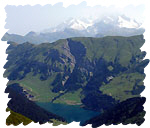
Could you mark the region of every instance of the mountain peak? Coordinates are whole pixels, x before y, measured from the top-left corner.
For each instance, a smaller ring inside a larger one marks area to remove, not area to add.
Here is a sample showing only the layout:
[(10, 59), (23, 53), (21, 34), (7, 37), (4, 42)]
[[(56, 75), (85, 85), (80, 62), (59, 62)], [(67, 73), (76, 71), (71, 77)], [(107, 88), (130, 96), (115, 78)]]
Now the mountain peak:
[(121, 29), (122, 27), (127, 28), (139, 28), (140, 26), (140, 24), (136, 22), (136, 20), (128, 18), (128, 17), (123, 16), (119, 16), (118, 19), (118, 21), (119, 25), (118, 25)]
[(92, 26), (92, 23), (88, 22), (90, 23), (80, 20), (81, 19), (75, 19), (71, 20), (70, 24), (70, 28), (78, 30), (83, 30), (88, 28), (86, 27)]
[(37, 35), (36, 32), (32, 31), (31, 31), (24, 36), (33, 36)]

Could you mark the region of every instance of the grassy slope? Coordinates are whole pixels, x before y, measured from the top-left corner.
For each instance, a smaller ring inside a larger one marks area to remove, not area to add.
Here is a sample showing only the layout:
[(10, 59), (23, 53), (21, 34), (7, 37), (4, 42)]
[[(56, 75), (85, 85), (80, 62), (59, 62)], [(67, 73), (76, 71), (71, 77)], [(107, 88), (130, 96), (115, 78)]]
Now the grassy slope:
[(79, 104), (81, 104), (81, 98), (80, 93), (82, 90), (83, 89), (79, 89), (78, 91), (73, 92), (69, 92), (65, 94), (53, 102), (56, 103), (68, 104), (72, 105)]
[(20, 114), (13, 111), (8, 108), (6, 110), (8, 113), (10, 110), (10, 114), (6, 120), (6, 125), (11, 125), (12, 124), (16, 126), (22, 123), (24, 124), (22, 125), (27, 125), (33, 121), (28, 118)]
[(100, 89), (103, 93), (111, 96), (117, 100), (123, 101), (129, 98), (136, 97), (140, 95), (134, 95), (130, 92), (132, 91), (134, 86), (135, 86), (135, 84), (139, 79), (140, 81), (138, 83), (139, 86), (143, 86), (143, 81), (145, 77), (145, 75), (144, 74), (134, 73), (126, 73), (128, 74), (123, 73), (121, 74), (120, 74), (116, 77), (111, 80), (113, 81), (109, 81), (111, 82), (107, 84), (103, 84), (103, 85), (104, 86), (100, 87)]
[(121, 65), (126, 66), (128, 65), (131, 58), (137, 54), (140, 54), (140, 48), (144, 43), (144, 41), (141, 34), (140, 36), (124, 37), (112, 37), (110, 36), (102, 38), (71, 38), (75, 41), (82, 42), (84, 45), (87, 51), (86, 55), (89, 60), (93, 60), (93, 59), (102, 57), (109, 62), (111, 61), (114, 62), (116, 57)]
[(41, 81), (37, 75), (35, 76), (32, 75), (32, 73), (29, 73), (24, 79), (15, 81), (11, 81), (7, 84), (17, 83), (21, 84), (19, 85), (21, 86), (25, 89), (26, 89), (28, 93), (34, 96), (34, 99), (32, 100), (37, 100), (43, 102), (48, 102), (52, 100), (53, 98), (54, 97), (58, 95), (59, 94), (51, 92), (51, 88), (50, 84), (54, 78), (55, 77), (55, 73), (54, 76), (54, 77), (44, 81)]

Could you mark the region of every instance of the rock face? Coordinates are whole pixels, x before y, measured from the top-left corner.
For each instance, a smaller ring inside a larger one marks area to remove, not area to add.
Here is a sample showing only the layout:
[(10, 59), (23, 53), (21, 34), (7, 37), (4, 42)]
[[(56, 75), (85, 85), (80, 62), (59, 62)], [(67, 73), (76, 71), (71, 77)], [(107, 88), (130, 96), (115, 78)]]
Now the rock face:
[[(12, 83), (18, 83), (20, 87), (31, 90), (27, 92), (34, 97), (34, 101), (39, 102), (43, 102), (64, 103), (62, 104), (72, 103), (75, 105), (79, 104), (83, 107), (94, 111), (103, 112), (110, 110), (114, 108), (123, 101), (124, 105), (126, 100), (136, 97), (140, 97), (140, 94), (144, 89), (143, 81), (145, 77), (144, 71), (144, 67), (148, 64), (149, 60), (143, 60), (146, 54), (145, 52), (141, 52), (140, 48), (144, 44), (144, 40), (142, 34), (137, 36), (127, 37), (111, 36), (100, 38), (92, 38), (88, 37), (76, 38), (70, 38), (57, 41), (53, 43), (45, 43), (37, 45), (32, 44), (27, 42), (22, 44), (18, 44), (13, 42), (7, 42), (10, 44), (7, 50), (8, 58), (7, 57), (8, 62), (6, 63), (4, 67), (6, 70), (4, 74), (9, 80), (7, 89)], [(143, 117), (140, 118), (143, 120)]]

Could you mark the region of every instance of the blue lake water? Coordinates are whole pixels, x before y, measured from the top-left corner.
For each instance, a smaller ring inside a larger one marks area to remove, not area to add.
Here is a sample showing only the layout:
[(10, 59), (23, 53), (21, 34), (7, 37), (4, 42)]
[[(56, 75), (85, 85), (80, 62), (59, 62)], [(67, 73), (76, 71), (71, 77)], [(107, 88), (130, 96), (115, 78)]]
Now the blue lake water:
[(60, 104), (45, 102), (47, 103), (43, 102), (45, 103), (41, 102), (36, 102), (36, 104), (48, 111), (55, 114), (60, 116), (64, 118), (68, 123), (70, 123), (74, 121), (76, 122), (80, 122), (80, 125), (82, 125), (82, 123), (83, 123), (87, 120), (91, 119), (91, 118), (96, 116), (100, 114), (99, 112), (89, 110), (82, 108), (78, 105), (70, 105)]

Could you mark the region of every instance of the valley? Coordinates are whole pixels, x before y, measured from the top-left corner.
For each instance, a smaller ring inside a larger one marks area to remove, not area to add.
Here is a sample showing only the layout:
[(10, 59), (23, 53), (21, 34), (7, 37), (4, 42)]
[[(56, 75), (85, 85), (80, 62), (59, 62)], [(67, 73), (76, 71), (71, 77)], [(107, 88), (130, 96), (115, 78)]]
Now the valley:
[[(73, 121), (81, 121), (82, 126), (90, 119), (107, 113), (107, 110), (113, 110), (115, 114), (115, 107), (123, 104), (128, 107), (128, 102), (135, 98), (135, 105), (140, 97), (141, 92), (145, 89), (143, 81), (145, 77), (144, 70), (145, 66), (149, 63), (149, 59), (144, 59), (146, 52), (140, 50), (145, 41), (142, 35), (137, 35), (135, 36), (126, 37), (118, 36), (109, 36), (100, 38), (86, 37), (79, 37), (62, 39), (52, 43), (33, 44), (28, 42), (21, 44), (16, 42), (8, 41), (9, 46), (6, 52), (8, 55), (7, 60), (8, 60), (4, 67), (6, 70), (4, 74), (9, 80), (7, 85), (6, 92), (9, 93), (12, 98), (8, 106), (13, 111), (22, 114), (30, 119), (34, 121), (43, 123), (51, 118), (53, 121), (53, 113), (56, 120), (69, 123)], [(29, 104), (28, 110), (31, 111), (30, 105), (40, 110), (41, 118), (36, 119), (36, 109), (32, 116), (26, 111), (21, 111), (23, 108), (18, 109), (17, 105), (22, 104), (23, 99), (30, 103)], [(18, 95), (20, 96), (17, 101), (13, 100)], [(143, 120), (144, 115), (137, 119), (139, 120)], [(142, 114), (145, 110), (141, 110)], [(131, 110), (134, 111), (136, 107)]]

